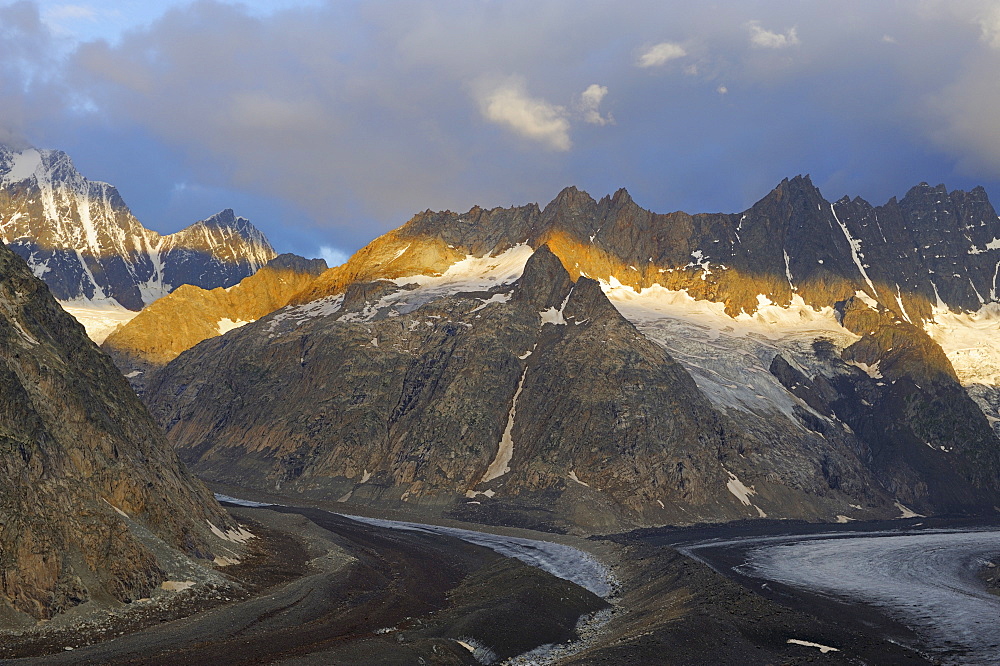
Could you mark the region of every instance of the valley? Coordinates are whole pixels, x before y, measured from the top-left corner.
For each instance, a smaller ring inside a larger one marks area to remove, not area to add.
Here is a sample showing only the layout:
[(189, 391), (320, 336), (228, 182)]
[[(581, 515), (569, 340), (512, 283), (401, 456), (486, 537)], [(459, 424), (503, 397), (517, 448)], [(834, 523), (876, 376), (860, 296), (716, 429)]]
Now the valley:
[[(894, 535), (926, 532), (968, 535), (969, 521), (936, 520), (931, 530), (920, 530), (919, 521), (850, 525), (848, 534), (823, 535), (836, 527), (770, 521), (640, 532), (589, 540), (506, 528), (482, 529), (450, 520), (448, 525), (416, 524), (395, 513), (392, 519), (339, 516), (323, 509), (238, 500), (221, 495), (236, 517), (265, 537), (280, 559), (256, 568), (273, 573), (249, 596), (174, 621), (157, 620), (147, 629), (89, 646), (86, 632), (59, 636), (63, 644), (73, 639), (73, 651), (57, 647), (47, 657), (12, 659), (3, 663), (122, 663), (139, 664), (196, 663), (410, 663), (423, 658), (429, 663), (593, 664), (608, 663), (654, 663), (668, 653), (672, 663), (810, 664), (825, 646), (836, 650), (821, 654), (828, 663), (940, 664), (926, 643), (935, 633), (901, 624), (894, 612), (850, 600), (832, 601), (814, 591), (802, 591), (775, 582), (761, 589), (759, 573), (741, 565), (747, 549), (844, 536), (894, 539)], [(532, 562), (594, 589), (600, 596), (518, 561), (526, 548), (537, 553)], [(963, 664), (958, 641), (936, 649)], [(920, 576), (927, 581), (951, 565), (946, 558)], [(40, 643), (24, 642), (20, 650), (43, 649), (50, 638)], [(523, 551), (509, 560), (511, 544)]]
[[(90, 239), (74, 265), (30, 250), (26, 262), (4, 248), (0, 258), (0, 330), (8, 398), (0, 431), (13, 484), (0, 499), (2, 658), (15, 663), (657, 663), (805, 663), (819, 655), (832, 663), (949, 663), (996, 649), (957, 614), (954, 641), (927, 621), (976, 601), (973, 616), (991, 613), (995, 603), (971, 569), (1000, 545), (965, 526), (991, 523), (1000, 504), (1000, 406), (993, 369), (1000, 366), (1000, 324), (994, 313), (1000, 220), (982, 190), (963, 192), (923, 184), (877, 208), (857, 198), (828, 202), (807, 177), (788, 178), (748, 210), (733, 214), (658, 214), (640, 208), (623, 189), (597, 200), (571, 186), (546, 205), (420, 213), (335, 266), (275, 251), (249, 223), (228, 210), (180, 234), (205, 246), (164, 252), (105, 185), (87, 182), (60, 152), (20, 152), (0, 186), (23, 250), (35, 227), (62, 225), (47, 247)], [(882, 592), (874, 563), (881, 559), (924, 579), (963, 580), (963, 595), (919, 611), (912, 599)], [(160, 271), (171, 260), (205, 278), (193, 283), (141, 277), (147, 263)], [(908, 554), (932, 547), (943, 554), (918, 569)], [(835, 587), (846, 566), (859, 579), (856, 589)], [(956, 547), (970, 568), (949, 568)], [(900, 533), (921, 539), (906, 552)]]

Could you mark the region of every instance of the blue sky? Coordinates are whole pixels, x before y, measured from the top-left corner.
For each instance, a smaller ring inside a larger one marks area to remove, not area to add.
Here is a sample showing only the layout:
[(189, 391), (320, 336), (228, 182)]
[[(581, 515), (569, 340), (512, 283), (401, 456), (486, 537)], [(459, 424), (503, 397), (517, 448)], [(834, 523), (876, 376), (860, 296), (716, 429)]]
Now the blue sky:
[(0, 141), (66, 150), (86, 177), (114, 183), (144, 225), (168, 233), (229, 206), (264, 230), (278, 250), (308, 255), (349, 253), (419, 211), (549, 202), (565, 185), (575, 185), (598, 197), (625, 186), (639, 204), (656, 211), (736, 212), (762, 197), (783, 178), (807, 172), (829, 199), (859, 195), (878, 205), (922, 181), (965, 189), (981, 184), (1000, 203), (1000, 4), (995, 0), (844, 0), (836, 3), (766, 0), (694, 3), (674, 1), (407, 0), (352, 2), (46, 2), (0, 2)]

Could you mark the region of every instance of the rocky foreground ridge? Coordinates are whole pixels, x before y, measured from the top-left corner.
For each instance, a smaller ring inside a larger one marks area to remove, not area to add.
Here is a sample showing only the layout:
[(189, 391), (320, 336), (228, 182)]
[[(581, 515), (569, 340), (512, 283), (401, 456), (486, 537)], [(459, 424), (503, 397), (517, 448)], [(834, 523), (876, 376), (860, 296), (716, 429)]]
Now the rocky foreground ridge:
[(109, 608), (150, 596), (177, 564), (194, 559), (209, 563), (218, 556), (231, 558), (240, 548), (228, 540), (243, 535), (207, 490), (180, 462), (161, 432), (108, 357), (87, 338), (82, 327), (58, 305), (48, 289), (15, 254), (0, 244), (0, 467), (4, 480), (0, 488), (0, 627), (21, 626), (77, 608)]
[(955, 316), (985, 307), (1000, 260), (1000, 221), (981, 189), (966, 194), (923, 185), (877, 209), (858, 199), (827, 203), (806, 177), (784, 181), (746, 214), (656, 215), (638, 207), (623, 190), (597, 201), (570, 187), (547, 206), (420, 214), (313, 280), (286, 308), (183, 353), (147, 380), (145, 399), (182, 457), (206, 478), (264, 489), (284, 489), (353, 503), (391, 504), (489, 522), (525, 524), (560, 530), (605, 531), (633, 526), (769, 516), (837, 521), (927, 513), (982, 511), (1000, 505), (1000, 442), (989, 424), (1000, 416), (982, 394), (973, 402), (948, 356), (926, 330), (948, 307)]
[(248, 221), (228, 209), (173, 234), (163, 236), (142, 226), (125, 204), (117, 190), (110, 184), (90, 181), (81, 175), (64, 152), (29, 149), (18, 152), (0, 145), (0, 239), (27, 262), (35, 276), (43, 279), (59, 301), (92, 301), (115, 304), (136, 311), (185, 283), (207, 288), (227, 287), (254, 273), (276, 255), (264, 235)]

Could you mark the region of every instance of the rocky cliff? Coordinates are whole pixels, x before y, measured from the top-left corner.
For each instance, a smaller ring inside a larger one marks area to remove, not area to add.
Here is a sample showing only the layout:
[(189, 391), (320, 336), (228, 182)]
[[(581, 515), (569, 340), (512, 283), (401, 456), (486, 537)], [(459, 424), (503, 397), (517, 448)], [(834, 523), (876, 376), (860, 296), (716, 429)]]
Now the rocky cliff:
[(17, 153), (0, 145), (0, 239), (27, 262), (34, 274), (44, 280), (58, 300), (112, 302), (136, 311), (182, 284), (193, 284), (204, 288), (227, 287), (250, 275), (276, 255), (264, 235), (248, 221), (227, 210), (166, 237), (143, 227), (130, 211), (115, 188), (107, 183), (93, 182), (80, 175), (65, 152), (29, 149)]
[(209, 562), (217, 555), (232, 554), (212, 532), (211, 524), (223, 535), (235, 526), (204, 486), (190, 475), (171, 450), (162, 433), (110, 360), (87, 338), (82, 327), (55, 302), (48, 289), (16, 255), (0, 244), (0, 466), (5, 480), (0, 488), (0, 625), (24, 623), (25, 619), (43, 619), (86, 603), (112, 605), (149, 596), (167, 575), (163, 557), (187, 557)]

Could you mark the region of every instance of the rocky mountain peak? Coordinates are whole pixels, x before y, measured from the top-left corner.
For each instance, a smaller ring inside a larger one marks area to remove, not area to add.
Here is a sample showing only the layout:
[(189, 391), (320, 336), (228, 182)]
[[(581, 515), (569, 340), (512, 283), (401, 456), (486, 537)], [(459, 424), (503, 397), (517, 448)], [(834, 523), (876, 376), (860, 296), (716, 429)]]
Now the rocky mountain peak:
[(761, 201), (766, 201), (773, 196), (778, 200), (797, 201), (808, 200), (806, 201), (820, 200), (824, 199), (818, 188), (813, 183), (809, 174), (802, 175), (801, 174), (789, 179), (785, 179)]
[(249, 221), (244, 218), (236, 216), (233, 209), (227, 208), (200, 222), (202, 224), (206, 226), (225, 227), (237, 227), (239, 223), (245, 223)]
[(634, 203), (632, 198), (628, 191), (624, 188), (619, 188), (612, 197), (612, 201), (617, 205), (624, 205)]
[(276, 270), (285, 270), (305, 274), (318, 275), (325, 271), (328, 267), (325, 260), (321, 258), (308, 259), (292, 253), (284, 253), (272, 259), (266, 265), (265, 267)]
[(193, 282), (205, 287), (229, 286), (255, 271), (276, 255), (264, 235), (246, 220), (227, 210), (166, 237), (143, 227), (127, 207), (117, 190), (107, 183), (92, 182), (78, 172), (67, 153), (29, 148), (18, 151), (0, 146), (0, 242), (8, 243), (52, 289), (55, 296), (62, 301), (95, 301), (137, 310), (182, 284)]
[(514, 298), (519, 301), (526, 301), (540, 311), (550, 308), (562, 310), (566, 296), (573, 285), (569, 274), (559, 259), (547, 245), (541, 245), (529, 258), (525, 265), (524, 270), (514, 289)]
[(588, 193), (573, 186), (568, 186), (559, 192), (559, 193), (542, 211), (543, 215), (548, 215), (555, 211), (561, 211), (569, 213), (578, 213), (595, 208), (597, 203)]
[(617, 310), (607, 297), (598, 281), (582, 275), (575, 283), (563, 310), (566, 321), (572, 320), (576, 323), (596, 320), (603, 316), (614, 316), (617, 320), (620, 316)]

